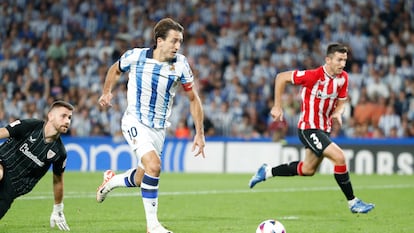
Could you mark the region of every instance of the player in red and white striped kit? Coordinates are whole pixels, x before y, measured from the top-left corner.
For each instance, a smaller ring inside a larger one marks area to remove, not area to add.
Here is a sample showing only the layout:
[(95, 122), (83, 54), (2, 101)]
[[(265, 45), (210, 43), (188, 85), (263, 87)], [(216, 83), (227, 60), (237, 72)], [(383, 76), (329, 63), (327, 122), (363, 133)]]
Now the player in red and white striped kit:
[(328, 45), (325, 60), (325, 64), (315, 69), (309, 70), (296, 70), (283, 72), (277, 75), (275, 83), (275, 104), (270, 112), (275, 121), (283, 120), (282, 97), (286, 84), (290, 83), (302, 86), (301, 95), (302, 100), (301, 109), (301, 115), (298, 124), (298, 130), (299, 138), (306, 148), (305, 153), (305, 157), (303, 161), (294, 161), (274, 167), (263, 164), (249, 182), (249, 187), (252, 188), (258, 183), (275, 176), (310, 176), (314, 175), (322, 161), (326, 156), (334, 165), (334, 177), (348, 201), (349, 207), (352, 213), (367, 213), (374, 208), (374, 204), (366, 203), (355, 197), (349, 175), (343, 150), (335, 143), (331, 141), (330, 136), (331, 127), (333, 122), (342, 125), (342, 115), (347, 98), (348, 86), (348, 74), (343, 70), (346, 64), (348, 50), (346, 46), (336, 43)]

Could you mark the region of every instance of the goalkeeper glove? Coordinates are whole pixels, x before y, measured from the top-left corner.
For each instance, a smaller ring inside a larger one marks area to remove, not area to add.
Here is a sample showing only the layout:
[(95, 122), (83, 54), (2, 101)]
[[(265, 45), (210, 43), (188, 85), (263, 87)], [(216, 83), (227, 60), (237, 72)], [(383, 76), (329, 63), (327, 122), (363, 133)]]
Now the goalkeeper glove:
[(54, 228), (56, 224), (60, 230), (65, 231), (70, 231), (70, 229), (67, 223), (63, 212), (64, 206), (63, 202), (59, 204), (54, 204), (53, 211), (50, 218), (50, 227)]

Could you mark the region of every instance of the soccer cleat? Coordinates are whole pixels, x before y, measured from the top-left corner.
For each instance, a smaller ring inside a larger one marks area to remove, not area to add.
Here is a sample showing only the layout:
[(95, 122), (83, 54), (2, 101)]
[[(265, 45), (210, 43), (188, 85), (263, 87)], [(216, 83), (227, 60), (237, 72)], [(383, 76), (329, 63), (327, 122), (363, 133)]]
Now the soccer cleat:
[(114, 177), (115, 175), (115, 173), (111, 170), (107, 170), (104, 172), (103, 179), (103, 183), (98, 187), (96, 195), (96, 199), (98, 203), (99, 203), (103, 202), (106, 197), (106, 196), (111, 190), (106, 187), (106, 186), (110, 179)]
[(154, 227), (150, 229), (147, 229), (147, 233), (174, 233), (171, 231), (166, 229), (160, 224), (159, 224)]
[(367, 213), (372, 210), (375, 206), (374, 204), (370, 203), (365, 203), (362, 201), (358, 199), (357, 199), (354, 204), (350, 207), (351, 212), (354, 213)]
[(249, 187), (252, 188), (258, 183), (266, 180), (266, 169), (268, 165), (267, 164), (263, 164), (253, 176), (250, 180), (249, 183)]

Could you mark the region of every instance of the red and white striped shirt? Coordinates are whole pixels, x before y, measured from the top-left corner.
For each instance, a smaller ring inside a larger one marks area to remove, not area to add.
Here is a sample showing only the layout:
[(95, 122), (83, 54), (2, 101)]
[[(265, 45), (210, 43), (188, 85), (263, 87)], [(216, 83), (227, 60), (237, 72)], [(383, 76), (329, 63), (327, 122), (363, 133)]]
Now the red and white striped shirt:
[(306, 129), (319, 129), (328, 132), (332, 131), (331, 130), (332, 121), (330, 117), (335, 108), (337, 100), (344, 100), (347, 98), (348, 88), (348, 74), (344, 71), (340, 74), (334, 77), (330, 76), (326, 71), (324, 66), (315, 69), (302, 71), (296, 70), (293, 72), (292, 81), (293, 84), (302, 86), (301, 95), (302, 102), (301, 107), (301, 115), (298, 124), (298, 128), (303, 130)]

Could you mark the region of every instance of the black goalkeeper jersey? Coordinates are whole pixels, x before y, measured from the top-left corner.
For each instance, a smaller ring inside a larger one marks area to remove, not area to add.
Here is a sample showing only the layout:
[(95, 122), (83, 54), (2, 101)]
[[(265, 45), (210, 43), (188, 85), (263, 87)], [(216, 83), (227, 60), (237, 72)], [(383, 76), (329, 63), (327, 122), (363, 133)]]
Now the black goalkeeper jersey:
[(67, 155), (63, 144), (60, 137), (55, 141), (48, 143), (45, 142), (44, 133), (44, 126), (45, 122), (41, 120), (31, 119), (26, 120), (18, 120), (6, 126), (6, 128), (9, 132), (10, 136), (0, 147), (0, 162), (4, 167), (11, 181), (17, 195), (18, 196), (25, 194), (31, 191), (38, 182), (46, 173), (53, 163), (53, 173), (58, 175), (62, 174), (65, 168)]

